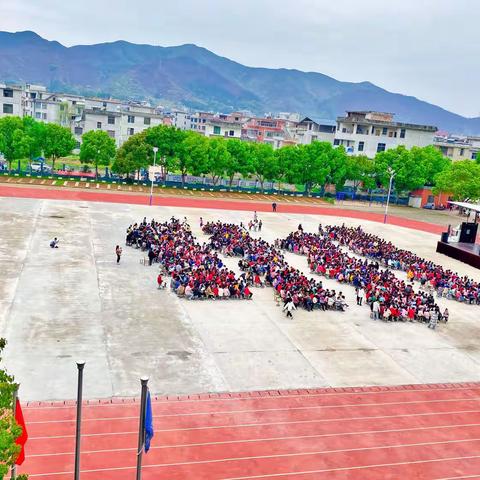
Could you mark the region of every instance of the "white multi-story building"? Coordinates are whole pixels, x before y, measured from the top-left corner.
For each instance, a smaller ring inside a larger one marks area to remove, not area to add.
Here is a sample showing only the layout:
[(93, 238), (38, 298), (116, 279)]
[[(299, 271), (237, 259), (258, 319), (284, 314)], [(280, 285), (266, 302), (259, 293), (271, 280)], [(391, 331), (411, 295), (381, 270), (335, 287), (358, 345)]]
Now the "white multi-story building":
[(401, 145), (409, 149), (415, 146), (421, 147), (432, 145), (437, 127), (428, 125), (421, 125), (397, 122), (393, 120), (393, 114), (388, 113), (365, 111), (348, 111), (346, 117), (337, 117), (337, 126), (333, 145), (343, 145), (349, 154), (363, 154), (372, 158), (378, 153)]
[(309, 144), (314, 141), (329, 142), (333, 144), (335, 138), (336, 124), (334, 121), (324, 120), (314, 120), (310, 117), (305, 117), (294, 126), (291, 129), (292, 136), (298, 144)]
[(477, 154), (480, 149), (480, 138), (476, 137), (448, 136), (436, 136), (434, 139), (433, 145), (445, 156), (449, 158), (453, 161), (467, 160), (474, 160), (477, 158)]
[(11, 115), (19, 116), (23, 116), (23, 90), (21, 86), (8, 85), (4, 84), (0, 84), (0, 117)]

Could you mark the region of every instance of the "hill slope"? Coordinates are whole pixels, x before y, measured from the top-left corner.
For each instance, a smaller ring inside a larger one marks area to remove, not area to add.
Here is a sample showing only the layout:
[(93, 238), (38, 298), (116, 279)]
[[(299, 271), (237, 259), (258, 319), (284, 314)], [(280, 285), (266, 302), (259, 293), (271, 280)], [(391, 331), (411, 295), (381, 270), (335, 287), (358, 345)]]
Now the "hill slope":
[(52, 90), (92, 95), (109, 95), (120, 98), (145, 99), (169, 105), (184, 105), (192, 108), (227, 112), (232, 110), (247, 109), (259, 114), (271, 111), (294, 111), (311, 116), (332, 119), (346, 110), (362, 109), (395, 112), (397, 119), (408, 122), (436, 125), (451, 132), (480, 134), (480, 118), (469, 119), (409, 96), (389, 92), (368, 82), (356, 83), (342, 82), (322, 74), (295, 70), (256, 68), (247, 67), (194, 45), (167, 47), (134, 44), (123, 41), (93, 45), (64, 46), (57, 42), (47, 41), (31, 31), (14, 33), (0, 32), (0, 81), (40, 83)]

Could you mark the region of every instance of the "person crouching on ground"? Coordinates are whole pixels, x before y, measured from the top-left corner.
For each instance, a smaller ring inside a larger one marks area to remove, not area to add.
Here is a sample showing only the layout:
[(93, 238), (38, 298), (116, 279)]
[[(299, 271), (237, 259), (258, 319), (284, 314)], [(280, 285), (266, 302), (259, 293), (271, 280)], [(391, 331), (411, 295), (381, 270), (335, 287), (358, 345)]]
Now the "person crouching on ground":
[(59, 241), (56, 236), (50, 243), (50, 247), (53, 248), (58, 248), (58, 245)]

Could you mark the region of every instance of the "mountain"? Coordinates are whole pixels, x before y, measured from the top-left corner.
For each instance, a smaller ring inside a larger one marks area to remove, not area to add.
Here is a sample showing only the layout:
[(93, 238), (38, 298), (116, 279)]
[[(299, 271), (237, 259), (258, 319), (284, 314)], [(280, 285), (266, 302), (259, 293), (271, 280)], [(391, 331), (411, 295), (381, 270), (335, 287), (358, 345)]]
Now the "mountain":
[(369, 82), (353, 83), (340, 81), (320, 73), (283, 69), (251, 68), (217, 55), (204, 48), (189, 44), (172, 47), (165, 47), (135, 44), (123, 41), (66, 47), (55, 41), (47, 41), (32, 31), (16, 32), (0, 32), (0, 81), (41, 84), (53, 91), (151, 101), (169, 106), (185, 106), (195, 109), (227, 112), (235, 110), (249, 110), (260, 115), (266, 112), (291, 111), (314, 117), (332, 119), (348, 110), (375, 110), (395, 113), (398, 121), (435, 125), (441, 129), (456, 133), (480, 134), (480, 118), (466, 118), (414, 97), (389, 92)]

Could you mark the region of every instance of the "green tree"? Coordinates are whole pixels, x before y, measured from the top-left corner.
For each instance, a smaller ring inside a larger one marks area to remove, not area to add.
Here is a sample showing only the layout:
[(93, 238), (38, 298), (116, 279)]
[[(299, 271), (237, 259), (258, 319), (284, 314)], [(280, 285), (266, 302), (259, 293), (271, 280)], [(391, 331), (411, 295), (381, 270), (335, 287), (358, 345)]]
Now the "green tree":
[(146, 139), (145, 131), (132, 136), (116, 151), (115, 159), (112, 166), (112, 170), (117, 173), (127, 175), (127, 179), (131, 173), (137, 171), (139, 172), (141, 168), (147, 168), (150, 163), (151, 148)]
[[(277, 180), (280, 182), (285, 181), (293, 183), (296, 183), (295, 168), (303, 163), (301, 156), (305, 154), (303, 145), (296, 146), (292, 145), (288, 145), (278, 149), (274, 153), (276, 159), (278, 171), (277, 172)], [(304, 183), (302, 180), (300, 183)]]
[(82, 137), (82, 142), (80, 150), (80, 160), (85, 164), (93, 164), (95, 167), (96, 177), (98, 177), (98, 166), (109, 166), (112, 160), (115, 156), (115, 141), (104, 131), (98, 130), (86, 132)]
[(398, 193), (406, 191), (411, 191), (424, 185), (426, 180), (425, 165), (421, 162), (416, 162), (412, 153), (403, 146), (399, 146), (377, 154), (374, 161), (375, 169), (379, 181), (384, 187), (388, 187), (390, 178), (388, 167), (392, 168), (395, 173), (394, 190)]
[(27, 153), (28, 142), (25, 141), (24, 136), (24, 126), (21, 118), (14, 116), (7, 116), (9, 117), (0, 118), (0, 152), (3, 154), (9, 165), (9, 170), (11, 170), (11, 166), (13, 161), (24, 157)]
[(264, 183), (267, 181), (274, 181), (278, 174), (278, 163), (271, 145), (262, 143), (249, 143), (249, 153), (252, 163), (252, 169), (256, 179), (260, 184), (262, 191), (264, 188)]
[(76, 141), (69, 129), (53, 123), (49, 123), (45, 125), (44, 134), (44, 151), (45, 157), (51, 160), (52, 164), (52, 169), (55, 169), (55, 163), (57, 159), (69, 155), (76, 146)]
[(347, 157), (347, 168), (346, 179), (353, 182), (354, 195), (356, 193), (360, 185), (363, 185), (363, 188), (368, 190), (375, 187), (374, 164), (371, 159), (364, 155), (360, 155), (356, 156), (351, 156)]
[(451, 160), (443, 155), (438, 149), (433, 146), (428, 146), (424, 147), (413, 147), (410, 151), (413, 163), (423, 165), (424, 170), (425, 185), (434, 185), (434, 180), (436, 175), (449, 167)]
[(448, 167), (436, 175), (435, 180), (435, 185), (433, 191), (436, 195), (441, 192), (452, 193), (454, 200), (463, 200), (465, 199), (476, 200), (480, 199), (480, 165), (470, 160), (464, 160), (453, 163)]
[[(20, 451), (20, 447), (15, 442), (17, 438), (21, 435), (21, 427), (17, 424), (13, 415), (13, 393), (17, 387), (12, 376), (7, 373), (4, 369), (0, 367), (0, 479), (5, 478), (16, 460)], [(0, 337), (0, 356), (7, 342)], [(25, 480), (28, 476), (20, 475), (16, 480)]]
[(182, 184), (184, 184), (186, 175), (189, 173), (196, 176), (206, 173), (208, 169), (209, 147), (209, 139), (193, 131), (188, 131), (186, 132), (182, 132), (184, 137), (182, 142), (178, 148), (178, 167), (181, 173), (182, 179)]
[(181, 151), (184, 134), (182, 130), (173, 127), (162, 125), (157, 126), (146, 129), (146, 140), (150, 147), (151, 154), (149, 156), (150, 160), (150, 164), (153, 164), (153, 147), (158, 147), (157, 160), (157, 164), (162, 168), (162, 177), (165, 181), (167, 173), (176, 167), (178, 158)]
[(231, 187), (235, 175), (239, 174), (245, 177), (252, 173), (252, 165), (250, 161), (249, 150), (246, 143), (238, 139), (231, 139), (227, 141), (227, 149), (230, 154), (229, 160), (226, 166), (225, 173), (229, 179), (229, 184)]
[(25, 155), (29, 158), (30, 162), (35, 157), (41, 156), (44, 149), (45, 143), (46, 124), (37, 121), (30, 117), (23, 117), (22, 121), (24, 134), (23, 138)]
[(336, 185), (343, 184), (347, 169), (347, 157), (343, 147), (335, 148), (328, 142), (321, 142), (315, 141), (310, 144), (303, 146), (298, 162), (293, 171), (297, 182), (305, 185), (305, 191), (309, 192), (316, 186), (320, 186), (323, 193), (327, 184), (332, 183)]
[(216, 185), (219, 179), (225, 174), (227, 166), (230, 161), (231, 155), (227, 148), (227, 141), (222, 138), (211, 138), (208, 143), (208, 156), (206, 164), (206, 172), (210, 174), (214, 185)]

